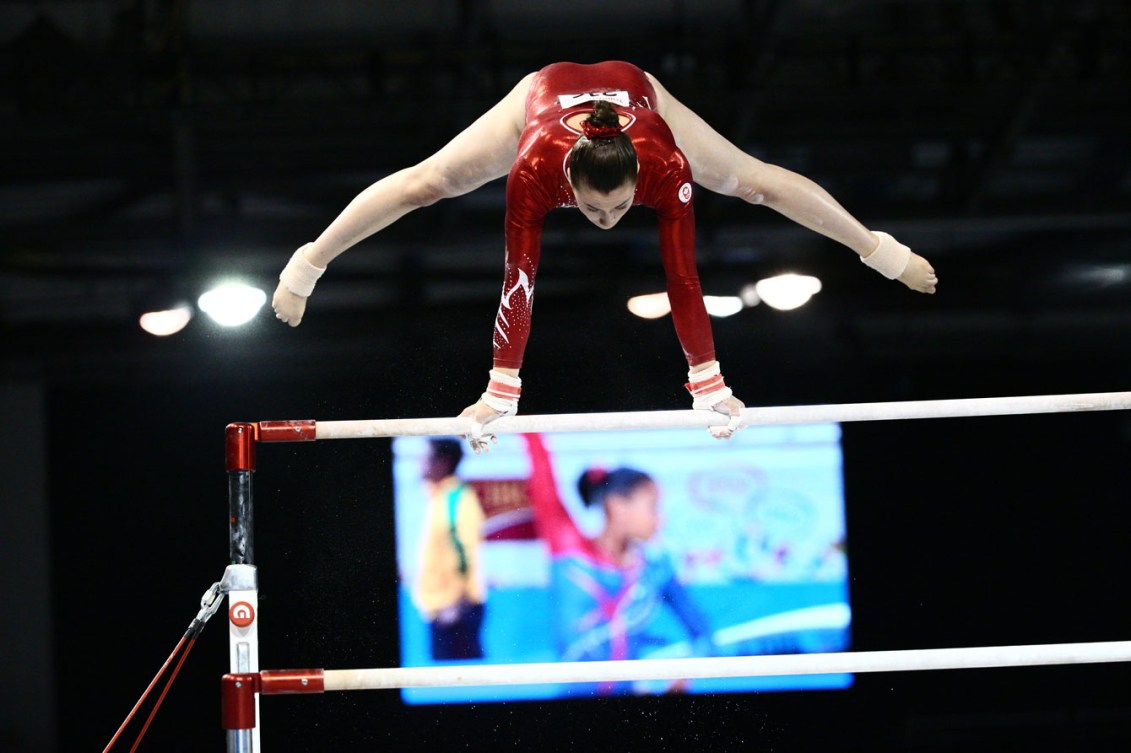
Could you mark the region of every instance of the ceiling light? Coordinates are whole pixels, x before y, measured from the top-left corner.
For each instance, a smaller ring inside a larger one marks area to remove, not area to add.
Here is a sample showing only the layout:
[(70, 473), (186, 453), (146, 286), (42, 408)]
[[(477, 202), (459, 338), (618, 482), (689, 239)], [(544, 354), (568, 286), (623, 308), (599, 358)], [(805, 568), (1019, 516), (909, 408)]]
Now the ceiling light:
[(721, 318), (731, 316), (741, 311), (744, 307), (744, 302), (739, 296), (717, 296), (703, 295), (704, 301), (707, 312), (712, 316)]
[(789, 273), (761, 280), (755, 284), (755, 289), (759, 298), (768, 305), (779, 310), (790, 310), (798, 308), (808, 302), (812, 296), (821, 290), (821, 283), (816, 277)]
[(1123, 264), (1078, 264), (1070, 267), (1067, 276), (1075, 282), (1101, 287), (1117, 285), (1131, 280), (1131, 265)]
[(198, 301), (199, 307), (221, 326), (229, 327), (240, 326), (253, 319), (268, 298), (263, 290), (241, 283), (224, 283), (201, 295)]
[(146, 312), (139, 317), (139, 324), (143, 330), (152, 335), (159, 336), (166, 336), (171, 335), (182, 330), (192, 318), (194, 313), (192, 307), (186, 303), (182, 303), (171, 308), (163, 310)]
[(745, 306), (750, 307), (756, 306), (761, 302), (761, 298), (758, 293), (755, 284), (748, 284), (743, 286), (739, 293), (739, 296)]
[(666, 292), (635, 296), (629, 299), (627, 305), (629, 311), (640, 318), (655, 319), (660, 318), (670, 313), (671, 309), (670, 303)]

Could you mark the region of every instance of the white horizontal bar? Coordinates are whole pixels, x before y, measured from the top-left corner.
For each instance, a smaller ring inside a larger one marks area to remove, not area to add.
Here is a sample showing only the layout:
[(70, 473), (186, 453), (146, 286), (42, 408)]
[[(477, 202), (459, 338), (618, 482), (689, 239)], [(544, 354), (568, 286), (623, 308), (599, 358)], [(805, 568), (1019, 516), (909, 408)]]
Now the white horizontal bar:
[[(1131, 392), (980, 398), (895, 402), (788, 406), (747, 408), (744, 412), (745, 425), (769, 425), (965, 417), (1131, 409)], [(492, 433), (518, 433), (697, 428), (726, 424), (726, 418), (720, 414), (694, 410), (535, 415), (523, 415), (501, 418), (489, 424)], [(374, 438), (382, 437), (464, 435), (472, 427), (468, 419), (450, 417), (368, 420), (319, 421), (315, 424), (315, 439)]]
[(325, 670), (324, 691), (335, 691), (416, 687), (504, 685), (550, 683), (586, 683), (769, 676), (961, 669), (1117, 662), (1131, 661), (1131, 641), (888, 651), (644, 660), (444, 666), (404, 668)]

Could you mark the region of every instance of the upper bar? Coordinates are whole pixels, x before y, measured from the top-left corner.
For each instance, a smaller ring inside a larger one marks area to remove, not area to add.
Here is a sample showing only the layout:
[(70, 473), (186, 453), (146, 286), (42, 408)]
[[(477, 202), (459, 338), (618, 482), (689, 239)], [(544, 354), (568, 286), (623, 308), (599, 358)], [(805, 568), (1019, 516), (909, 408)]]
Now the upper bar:
[(258, 426), (258, 441), (271, 442), (312, 441), (316, 439), (315, 432), (315, 420), (285, 420), (283, 421), (259, 421)]
[[(746, 408), (743, 413), (744, 425), (781, 425), (832, 422), (843, 422), (1101, 411), (1131, 409), (1131, 392), (956, 399), (919, 401), (765, 407)], [(520, 433), (694, 428), (725, 425), (727, 418), (721, 414), (698, 410), (656, 411), (534, 415), (522, 415), (500, 418), (488, 424), (490, 433)], [(473, 427), (469, 418), (434, 418), (324, 421), (315, 422), (315, 439), (374, 438), (401, 436), (467, 435)]]

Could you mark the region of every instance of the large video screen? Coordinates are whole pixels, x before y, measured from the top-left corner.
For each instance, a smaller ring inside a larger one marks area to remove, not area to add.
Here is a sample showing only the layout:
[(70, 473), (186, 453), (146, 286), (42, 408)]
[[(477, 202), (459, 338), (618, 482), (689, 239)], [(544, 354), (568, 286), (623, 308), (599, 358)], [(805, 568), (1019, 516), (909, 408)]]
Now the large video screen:
[[(680, 430), (503, 435), (487, 454), (474, 455), (456, 438), (397, 438), (393, 443), (396, 537), (399, 576), (399, 629), (402, 666), (724, 656), (846, 651), (850, 646), (850, 613), (840, 426), (836, 423), (745, 428), (729, 441), (714, 440), (706, 431)], [(632, 694), (705, 693), (844, 688), (852, 683), (852, 675), (832, 675), (682, 680), (640, 683), (573, 684), (403, 689), (406, 703), (480, 702)]]

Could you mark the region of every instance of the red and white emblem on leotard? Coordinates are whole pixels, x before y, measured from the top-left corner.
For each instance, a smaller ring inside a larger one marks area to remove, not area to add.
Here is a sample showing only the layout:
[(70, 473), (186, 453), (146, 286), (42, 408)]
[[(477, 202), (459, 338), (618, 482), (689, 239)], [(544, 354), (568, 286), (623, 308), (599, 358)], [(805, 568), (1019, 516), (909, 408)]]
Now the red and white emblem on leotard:
[(686, 204), (692, 199), (692, 187), (689, 181), (682, 184), (678, 190), (678, 197), (681, 202)]

